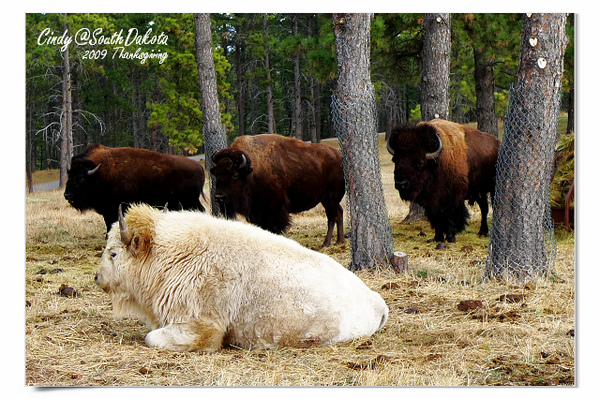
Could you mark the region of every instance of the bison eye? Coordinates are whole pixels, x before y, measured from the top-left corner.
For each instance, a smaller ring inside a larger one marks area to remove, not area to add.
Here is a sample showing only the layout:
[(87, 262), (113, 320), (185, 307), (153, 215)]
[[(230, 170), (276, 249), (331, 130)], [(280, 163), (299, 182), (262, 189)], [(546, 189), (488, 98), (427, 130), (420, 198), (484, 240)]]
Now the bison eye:
[(425, 160), (421, 159), (416, 159), (418, 160), (415, 160), (416, 167), (419, 169), (423, 169), (425, 166), (427, 162)]

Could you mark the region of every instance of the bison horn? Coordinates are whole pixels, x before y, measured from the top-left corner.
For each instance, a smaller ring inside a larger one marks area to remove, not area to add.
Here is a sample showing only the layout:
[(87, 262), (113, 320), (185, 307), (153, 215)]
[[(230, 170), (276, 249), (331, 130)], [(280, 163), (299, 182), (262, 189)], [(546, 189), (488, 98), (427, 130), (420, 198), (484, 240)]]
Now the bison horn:
[(428, 159), (434, 159), (438, 158), (441, 153), (443, 148), (441, 140), (439, 136), (439, 135), (436, 134), (436, 137), (438, 141), (439, 145), (437, 150), (433, 152), (429, 153), (428, 153), (424, 156)]
[(247, 163), (247, 159), (245, 155), (243, 154), (241, 154), (242, 160), (241, 164), (239, 165), (239, 169), (243, 169), (246, 168)]
[(97, 172), (99, 168), (101, 165), (102, 164), (98, 164), (94, 169), (88, 170), (87, 174), (88, 176), (92, 175)]
[(122, 211), (122, 207), (123, 206), (119, 205), (118, 214), (118, 218), (120, 229), (120, 233), (122, 242), (127, 246), (131, 243), (133, 236), (133, 234), (127, 225), (126, 225)]
[(394, 155), (394, 151), (390, 144), (389, 139), (388, 140), (387, 145), (387, 149), (389, 153), (393, 156)]

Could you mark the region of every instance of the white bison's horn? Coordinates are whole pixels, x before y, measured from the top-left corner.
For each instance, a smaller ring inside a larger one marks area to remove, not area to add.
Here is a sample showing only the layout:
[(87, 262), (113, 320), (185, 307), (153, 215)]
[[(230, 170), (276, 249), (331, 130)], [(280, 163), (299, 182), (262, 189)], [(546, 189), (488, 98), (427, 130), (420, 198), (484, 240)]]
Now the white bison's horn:
[(87, 174), (88, 176), (92, 175), (97, 172), (99, 168), (101, 165), (102, 164), (98, 164), (94, 169), (88, 170)]
[(429, 153), (428, 153), (424, 156), (428, 159), (436, 159), (441, 153), (443, 148), (442, 143), (440, 138), (436, 133), (436, 138), (438, 139), (439, 145), (438, 149), (436, 151)]
[(122, 207), (123, 206), (119, 205), (118, 214), (118, 218), (120, 229), (120, 233), (122, 242), (127, 246), (130, 244), (133, 237), (133, 234), (126, 224), (124, 218), (122, 211)]

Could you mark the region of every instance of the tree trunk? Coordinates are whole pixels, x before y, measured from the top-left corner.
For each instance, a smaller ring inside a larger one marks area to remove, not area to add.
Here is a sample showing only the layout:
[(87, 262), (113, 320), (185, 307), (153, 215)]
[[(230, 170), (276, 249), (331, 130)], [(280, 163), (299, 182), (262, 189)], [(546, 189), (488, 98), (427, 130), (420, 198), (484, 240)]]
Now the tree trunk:
[(569, 90), (568, 101), (568, 112), (567, 129), (565, 133), (570, 134), (574, 132), (575, 114), (575, 88), (573, 88)]
[(370, 26), (371, 14), (333, 14), (333, 19), (338, 65), (338, 85), (332, 104), (333, 119), (343, 157), (343, 164), (350, 221), (350, 239), (352, 251), (350, 270), (354, 270), (393, 266), (393, 241), (384, 196), (380, 170), (375, 99), (374, 89), (370, 79)]
[(33, 102), (28, 100), (26, 107), (30, 108), (28, 114), (28, 121), (26, 129), (26, 174), (27, 188), (29, 193), (33, 193), (33, 182), (32, 175), (35, 170), (35, 127), (33, 121), (34, 107), (32, 106)]
[(264, 66), (266, 70), (266, 81), (267, 79), (266, 88), (267, 110), (267, 125), (268, 133), (276, 133), (274, 113), (274, 105), (272, 85), (270, 66), (269, 51), (269, 46), (267, 38), (268, 29), (267, 22), (267, 14), (263, 14), (263, 31), (265, 39), (264, 44), (265, 55), (264, 62)]
[(195, 27), (196, 33), (196, 51), (203, 120), (203, 127), (205, 154), (205, 162), (207, 174), (211, 182), (210, 187), (211, 208), (213, 215), (218, 215), (219, 211), (215, 197), (215, 189), (216, 181), (211, 177), (210, 170), (213, 165), (212, 158), (215, 153), (220, 150), (227, 147), (227, 142), (225, 133), (221, 119), (217, 88), (216, 74), (214, 64), (212, 42), (212, 36), (210, 14), (205, 13), (203, 14), (194, 14)]
[[(238, 118), (238, 129), (239, 135), (246, 135), (246, 110), (247, 82), (244, 76), (245, 71), (243, 67), (244, 53), (244, 48), (243, 44), (238, 42), (236, 45), (235, 55), (236, 63), (237, 94)], [(242, 28), (238, 27), (236, 28), (238, 31)]]
[[(59, 187), (64, 189), (67, 179), (67, 172), (70, 168), (71, 159), (73, 155), (72, 119), (71, 88), (71, 82), (68, 45), (66, 46), (63, 55), (63, 68), (62, 91), (62, 109), (61, 132), (62, 134), (61, 149)], [(68, 29), (68, 24), (64, 23), (64, 28), (66, 32)]]
[(519, 67), (517, 82), (513, 91), (505, 123), (503, 140), (498, 159), (493, 222), (490, 238), (490, 251), (485, 272), (487, 276), (500, 278), (510, 274), (521, 280), (537, 275), (544, 275), (549, 272), (553, 262), (556, 248), (551, 252), (547, 251), (546, 240), (554, 237), (550, 218), (549, 197), (549, 188), (554, 158), (554, 147), (557, 140), (564, 52), (567, 44), (567, 38), (565, 30), (566, 14), (529, 14), (524, 16)]
[(250, 83), (250, 88), (251, 110), (251, 116), (250, 121), (251, 119), (250, 134), (255, 136), (259, 131), (257, 122), (258, 116), (258, 88), (255, 82), (254, 78)]
[(423, 57), (421, 82), (419, 87), (422, 118), (425, 122), (435, 118), (448, 119), (449, 115), (449, 81), (451, 41), (450, 32), (450, 14), (446, 13), (426, 14), (424, 16)]
[[(300, 55), (296, 50), (293, 57), (294, 75), (294, 114), (295, 136), (298, 140), (303, 140), (302, 123), (302, 117), (301, 119), (302, 112), (301, 95), (300, 72)], [(295, 13), (294, 17), (293, 28), (292, 32), (294, 36), (298, 36), (298, 21), (299, 15)]]
[(495, 82), (493, 69), (489, 61), (484, 58), (482, 50), (475, 47), (473, 48), (474, 56), (474, 71), (476, 98), (477, 122), (477, 128), (482, 131), (494, 135), (498, 138), (498, 122), (495, 110), (495, 100), (494, 96), (495, 88)]
[[(438, 14), (425, 13), (424, 18), (424, 28), (421, 81), (419, 87), (422, 120), (427, 121), (438, 118), (449, 119), (449, 90), (451, 47), (450, 24), (450, 14), (446, 13)], [(411, 202), (408, 214), (402, 222), (418, 221), (424, 219), (424, 209), (418, 204)]]
[[(158, 143), (158, 125), (159, 124), (155, 123), (152, 125), (151, 132), (151, 140), (150, 149), (153, 151), (157, 151)], [(159, 94), (158, 83), (158, 78), (156, 78), (155, 81), (155, 86), (154, 88), (152, 100), (154, 104), (158, 103)]]

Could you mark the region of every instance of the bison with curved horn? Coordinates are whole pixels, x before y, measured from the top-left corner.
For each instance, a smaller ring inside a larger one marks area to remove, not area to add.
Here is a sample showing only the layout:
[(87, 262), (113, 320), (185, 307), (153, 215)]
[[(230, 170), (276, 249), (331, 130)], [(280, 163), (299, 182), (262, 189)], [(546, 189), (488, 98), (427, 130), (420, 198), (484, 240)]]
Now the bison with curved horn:
[(200, 163), (182, 156), (169, 155), (143, 149), (106, 147), (100, 144), (94, 144), (85, 149), (82, 153), (72, 158), (65, 190), (64, 197), (74, 208), (83, 211), (91, 209), (103, 216), (108, 231), (113, 223), (117, 221), (119, 205), (140, 202), (161, 207), (168, 202), (171, 209), (205, 210), (199, 199), (203, 194), (205, 175), (204, 169)]
[(394, 175), (395, 186), (403, 200), (415, 202), (424, 208), (426, 216), (435, 232), (434, 241), (443, 242), (456, 242), (456, 234), (465, 230), (470, 215), (464, 201), (479, 204), (482, 216), (481, 225), (478, 234), (484, 236), (488, 234), (487, 216), (489, 211), (488, 204), (488, 192), (493, 200), (495, 185), (495, 173), (500, 141), (493, 135), (449, 121), (436, 119), (431, 121), (409, 126), (397, 127), (393, 129), (388, 140), (387, 147), (395, 164)]
[(284, 232), (290, 225), (290, 213), (296, 213), (311, 209), (320, 203), (324, 206), (328, 222), (328, 228), (323, 247), (331, 244), (334, 226), (337, 226), (337, 244), (345, 242), (343, 226), (343, 210), (340, 203), (345, 193), (341, 151), (327, 145), (306, 143), (295, 138), (281, 136), (276, 134), (265, 134), (253, 136), (242, 136), (237, 138), (229, 148), (218, 151), (213, 157), (214, 167), (209, 171), (216, 179), (216, 198), (222, 214), (229, 218), (233, 218), (240, 213), (251, 223), (277, 234)]

